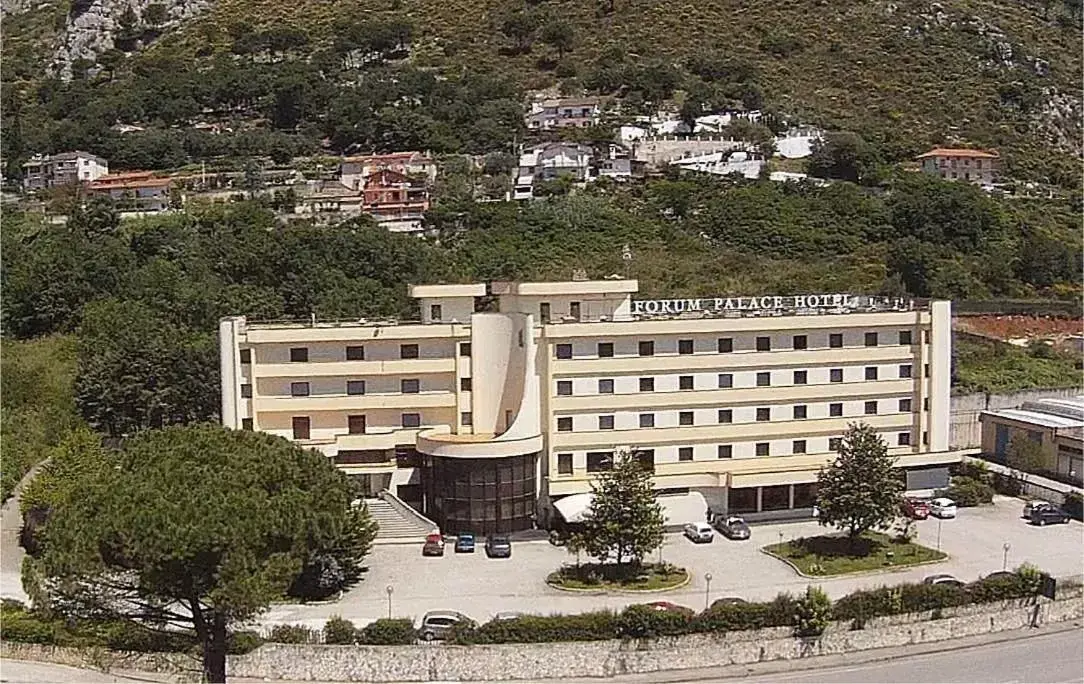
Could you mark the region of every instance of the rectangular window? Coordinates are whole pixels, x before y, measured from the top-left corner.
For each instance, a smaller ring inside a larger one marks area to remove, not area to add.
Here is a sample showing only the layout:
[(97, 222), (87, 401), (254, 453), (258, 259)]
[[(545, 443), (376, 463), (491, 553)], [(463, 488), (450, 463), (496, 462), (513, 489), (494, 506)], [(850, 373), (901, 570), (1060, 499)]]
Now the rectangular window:
[(306, 440), (310, 439), (310, 421), (309, 417), (292, 417), (292, 432), (294, 440)]
[(843, 335), (840, 333), (831, 333), (829, 336), (829, 348), (843, 348)]
[(842, 439), (839, 437), (833, 437), (829, 439), (829, 450), (837, 453), (840, 449), (842, 444)]
[(251, 349), (242, 349), (239, 351), (240, 361), (241, 364), (251, 364)]
[(420, 392), (420, 383), (418, 379), (402, 379), (400, 384), (401, 388), (401, 393), (406, 394), (415, 394)]
[(442, 305), (438, 304), (431, 304), (430, 307), (430, 319), (433, 321), (438, 321), (438, 322), (442, 320)]
[(771, 376), (770, 372), (758, 372), (756, 375), (756, 386), (760, 387), (771, 386)]
[(793, 342), (793, 349), (798, 350), (803, 350), (807, 349), (808, 345), (808, 340), (806, 335), (795, 335), (792, 340)]
[(572, 345), (566, 343), (556, 344), (556, 355), (557, 359), (572, 359)]
[(416, 344), (402, 344), (400, 347), (400, 359), (419, 359), (419, 346)]
[(923, 446), (928, 446), (929, 444), (929, 436), (927, 431), (923, 431), (922, 436), (922, 442)]
[(600, 342), (597, 346), (597, 355), (601, 358), (610, 358), (614, 356), (614, 347), (612, 342)]
[(728, 353), (733, 352), (733, 338), (718, 338), (718, 353)]
[(792, 454), (805, 454), (807, 446), (805, 440), (794, 440), (792, 444)]
[(930, 376), (930, 364), (926, 363), (925, 365), (924, 363), (923, 376), (925, 378), (929, 378)]
[(291, 396), (298, 397), (309, 396), (310, 392), (310, 386), (308, 382), (291, 382)]
[(693, 459), (693, 447), (679, 447), (678, 456), (679, 462), (692, 461)]
[(573, 419), (569, 416), (564, 417), (557, 417), (557, 430), (560, 432), (571, 432), (573, 428)]
[(930, 409), (930, 402), (928, 397), (927, 397), (923, 399), (923, 410), (928, 412)]
[(679, 414), (679, 425), (684, 426), (690, 426), (694, 424), (694, 411), (680, 411)]
[(247, 383), (240, 385), (242, 399), (243, 398), (252, 398), (252, 385)]
[(763, 422), (770, 421), (771, 417), (771, 409), (768, 407), (760, 407), (756, 409), (756, 420), (759, 422)]
[(912, 368), (913, 368), (911, 364), (903, 364), (899, 366), (899, 378), (903, 379), (912, 377)]
[(645, 470), (652, 473), (654, 472), (654, 449), (641, 449), (633, 452), (633, 457), (640, 467)]
[(655, 386), (653, 377), (643, 377), (639, 379), (639, 392), (653, 392)]
[(614, 394), (614, 379), (598, 379), (598, 394)]
[(557, 381), (557, 396), (572, 396), (572, 381), (566, 380)]
[(468, 342), (460, 342), (459, 345), (459, 355), (463, 357), (470, 357), (472, 353), (472, 343)]
[(900, 432), (897, 436), (897, 446), (909, 446), (911, 442), (911, 432)]
[(303, 347), (299, 348), (290, 348), (290, 362), (308, 362), (308, 348)]
[(908, 330), (903, 330), (898, 332), (898, 339), (899, 345), (906, 345), (908, 346), (912, 344), (912, 331)]
[(767, 336), (758, 336), (756, 339), (756, 351), (771, 351), (771, 338)]
[(865, 380), (878, 380), (878, 367), (865, 367)]
[(366, 384), (364, 380), (347, 380), (346, 387), (347, 395), (364, 395), (366, 392)]
[(912, 399), (900, 399), (898, 403), (898, 411), (908, 413), (912, 411)]
[(242, 418), (242, 430), (246, 430), (251, 431), (253, 430), (253, 418)]
[(587, 472), (591, 473), (604, 471), (612, 469), (613, 461), (613, 456), (612, 452), (587, 452), (586, 456), (587, 466)]
[(924, 329), (922, 332), (923, 344), (930, 344), (930, 330)]
[(733, 422), (733, 413), (732, 409), (718, 409), (718, 423), (723, 424), (728, 424)]
[(614, 430), (614, 415), (603, 415), (598, 417), (598, 430)]
[(694, 344), (693, 340), (689, 339), (683, 339), (678, 341), (678, 353), (684, 355), (689, 355), (694, 353)]
[(759, 457), (765, 456), (769, 456), (770, 452), (770, 444), (766, 442), (761, 442), (755, 444), (755, 455)]
[(878, 403), (875, 399), (871, 401), (866, 401), (864, 404), (864, 415), (876, 415), (878, 412)]
[(843, 369), (839, 368), (834, 369), (830, 369), (830, 382), (837, 383), (843, 382)]
[(472, 378), (468, 377), (460, 378), (460, 390), (464, 392), (472, 391)]
[(733, 388), (733, 375), (729, 373), (718, 374), (718, 388)]
[(843, 415), (843, 403), (831, 403), (829, 406), (829, 411), (830, 417), (839, 417)]
[(467, 411), (465, 412), (461, 412), (461, 416), (460, 420), (462, 425), (467, 426), (472, 426), (472, 422), (473, 418), (472, 416), (472, 412)]
[(542, 302), (539, 306), (539, 310), (540, 318), (543, 323), (549, 323), (551, 319), (551, 307), (550, 303), (546, 302)]
[(686, 376), (679, 376), (679, 389), (684, 390), (694, 390), (694, 376), (688, 375)]
[(866, 347), (873, 347), (878, 346), (879, 337), (877, 332), (866, 332), (864, 335), (864, 343)]
[(808, 373), (805, 370), (793, 371), (793, 384), (798, 385), (803, 385), (807, 384), (808, 380)]
[(348, 415), (348, 434), (366, 434), (366, 415)]
[(647, 413), (643, 414), (639, 414), (639, 428), (653, 428), (655, 424), (655, 418), (654, 414)]
[(719, 445), (717, 448), (717, 458), (722, 459), (728, 459), (732, 458), (732, 445)]
[(575, 320), (579, 321), (581, 317), (581, 302), (570, 302), (569, 307), (569, 316)]
[(557, 467), (559, 475), (573, 475), (573, 455), (570, 453), (559, 453), (557, 456)]
[(807, 405), (795, 405), (793, 408), (793, 419), (803, 419), (807, 418)]
[(362, 345), (353, 345), (345, 347), (346, 361), (360, 361), (365, 360), (365, 347)]
[(401, 424), (403, 428), (418, 428), (421, 424), (421, 418), (419, 413), (403, 413), (401, 416)]
[(638, 345), (639, 356), (654, 356), (654, 341), (640, 341)]

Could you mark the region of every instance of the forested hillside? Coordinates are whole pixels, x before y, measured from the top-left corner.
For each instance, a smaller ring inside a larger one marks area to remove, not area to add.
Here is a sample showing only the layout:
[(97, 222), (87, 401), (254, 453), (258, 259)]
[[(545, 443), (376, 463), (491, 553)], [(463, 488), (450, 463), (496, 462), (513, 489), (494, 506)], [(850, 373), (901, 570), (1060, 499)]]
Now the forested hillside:
[[(164, 168), (223, 155), (270, 155), (280, 159), (315, 151), (420, 149), (480, 153), (502, 150), (521, 137), (524, 92), (550, 86), (617, 96), (628, 111), (651, 111), (670, 97), (687, 115), (728, 107), (761, 108), (793, 121), (858, 132), (883, 162), (904, 160), (936, 143), (966, 142), (1000, 149), (1012, 176), (1079, 188), (1081, 52), (1079, 0), (947, 0), (943, 2), (718, 0), (651, 4), (640, 0), (534, 0), (526, 4), (508, 0), (404, 0), (358, 3), (267, 0), (218, 0), (208, 3), (120, 3), (93, 0), (45, 5), (4, 17), (3, 157), (11, 174), (30, 152), (83, 148), (105, 155), (119, 168)], [(189, 126), (205, 119), (228, 125), (218, 136)], [(109, 128), (118, 122), (137, 123), (148, 130), (121, 135)], [(74, 38), (97, 45), (72, 52)], [(114, 16), (91, 23), (106, 6)]]

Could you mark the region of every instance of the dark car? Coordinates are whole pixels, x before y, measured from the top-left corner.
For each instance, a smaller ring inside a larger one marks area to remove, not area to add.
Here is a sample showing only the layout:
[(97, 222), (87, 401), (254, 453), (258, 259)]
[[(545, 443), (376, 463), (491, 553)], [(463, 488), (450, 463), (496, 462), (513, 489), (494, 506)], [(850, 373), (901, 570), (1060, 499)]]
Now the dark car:
[(747, 604), (747, 601), (741, 598), (735, 597), (723, 597), (712, 602), (711, 608), (718, 608), (724, 606), (730, 606), (743, 605)]
[(736, 540), (748, 540), (751, 535), (751, 531), (748, 525), (741, 517), (730, 516), (726, 518), (716, 518), (715, 523), (716, 529), (722, 534), (729, 539)]
[(923, 580), (924, 584), (935, 585), (950, 586), (958, 588), (964, 587), (965, 583), (951, 575), (945, 574), (936, 574), (934, 575), (928, 576)]
[(1032, 510), (1030, 520), (1031, 524), (1040, 526), (1044, 526), (1048, 524), (1068, 524), (1071, 518), (1067, 512), (1058, 508), (1050, 507), (1043, 507)]
[(457, 536), (455, 547), (455, 552), (460, 553), (473, 553), (475, 550), (475, 536), (471, 533), (462, 533)]
[(440, 534), (434, 533), (427, 535), (422, 552), (424, 556), (443, 556), (444, 552), (445, 542)]
[(920, 499), (912, 498), (905, 498), (901, 506), (903, 515), (914, 520), (924, 520), (928, 518), (930, 514), (930, 509), (928, 503)]
[(493, 558), (510, 558), (512, 554), (512, 548), (510, 540), (507, 536), (491, 536), (486, 538), (485, 551), (488, 557)]
[(470, 622), (470, 618), (455, 611), (430, 611), (423, 616), (419, 630), (419, 634), (424, 641), (442, 640), (450, 636), (456, 625)]

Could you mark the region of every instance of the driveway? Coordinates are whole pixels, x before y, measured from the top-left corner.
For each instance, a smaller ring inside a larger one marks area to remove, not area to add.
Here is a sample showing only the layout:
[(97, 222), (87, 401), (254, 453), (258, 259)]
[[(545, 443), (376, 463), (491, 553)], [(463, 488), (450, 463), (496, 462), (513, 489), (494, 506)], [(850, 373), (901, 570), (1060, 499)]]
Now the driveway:
[[(1084, 540), (1084, 526), (1079, 522), (1035, 529), (1020, 518), (1022, 501), (1000, 496), (994, 506), (961, 510), (956, 520), (918, 522), (919, 543), (936, 548), (940, 526), (940, 548), (949, 554), (947, 561), (922, 567), (846, 578), (811, 581), (799, 576), (787, 565), (760, 552), (763, 545), (824, 532), (815, 521), (753, 526), (753, 540), (737, 543), (718, 537), (712, 544), (694, 545), (679, 535), (667, 535), (662, 554), (663, 559), (689, 569), (694, 574), (688, 587), (653, 596), (701, 610), (707, 602), (727, 595), (766, 601), (780, 592), (800, 593), (809, 584), (819, 584), (834, 598), (861, 588), (917, 581), (934, 572), (946, 572), (968, 581), (1003, 568), (1004, 544), (1009, 543), (1007, 566), (1011, 569), (1027, 561), (1056, 576), (1080, 575)], [(576, 561), (565, 550), (541, 541), (516, 543), (512, 559), (491, 560), (480, 550), (473, 554), (454, 554), (450, 545), (444, 557), (422, 558), (419, 545), (384, 545), (375, 547), (368, 561), (370, 569), (360, 584), (338, 601), (321, 605), (281, 605), (273, 607), (261, 622), (270, 624), (299, 623), (319, 628), (331, 615), (339, 615), (360, 624), (389, 615), (387, 587), (391, 587), (391, 615), (416, 619), (429, 610), (445, 609), (458, 610), (482, 622), (497, 612), (511, 610), (543, 614), (580, 612), (596, 609), (620, 609), (632, 603), (656, 600), (645, 595), (612, 595), (569, 593), (553, 589), (543, 582), (547, 574), (566, 562)], [(704, 574), (711, 575), (710, 591)]]

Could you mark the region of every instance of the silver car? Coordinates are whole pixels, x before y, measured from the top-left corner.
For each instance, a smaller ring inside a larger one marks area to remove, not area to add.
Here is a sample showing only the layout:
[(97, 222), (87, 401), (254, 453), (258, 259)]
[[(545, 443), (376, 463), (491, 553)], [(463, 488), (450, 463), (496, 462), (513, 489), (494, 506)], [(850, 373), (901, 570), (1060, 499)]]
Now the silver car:
[(704, 522), (692, 522), (684, 525), (683, 530), (683, 534), (688, 538), (695, 543), (711, 543), (714, 537), (714, 531), (708, 523)]
[(1022, 517), (1026, 519), (1030, 520), (1032, 516), (1032, 511), (1053, 507), (1052, 503), (1042, 500), (1036, 499), (1027, 501), (1023, 506)]
[(455, 611), (430, 611), (423, 616), (419, 630), (421, 638), (425, 641), (442, 640), (448, 637), (455, 625), (469, 620), (468, 616)]

